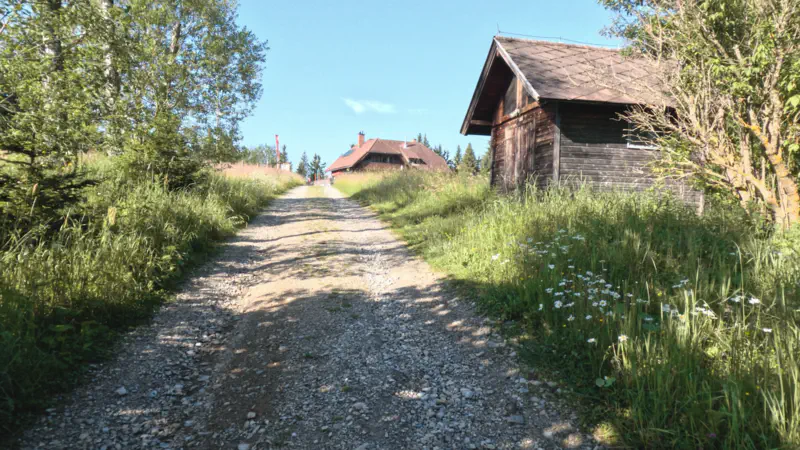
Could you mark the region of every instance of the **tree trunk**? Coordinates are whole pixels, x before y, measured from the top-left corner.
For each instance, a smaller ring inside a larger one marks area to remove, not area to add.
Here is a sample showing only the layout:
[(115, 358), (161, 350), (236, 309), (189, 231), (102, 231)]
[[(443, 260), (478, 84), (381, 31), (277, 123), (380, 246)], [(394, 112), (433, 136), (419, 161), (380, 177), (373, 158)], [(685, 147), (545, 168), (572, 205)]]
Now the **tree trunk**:
[(767, 152), (767, 157), (774, 169), (776, 177), (779, 207), (776, 213), (776, 222), (780, 224), (783, 228), (787, 228), (797, 223), (800, 218), (800, 194), (798, 191), (798, 186), (793, 177), (787, 165), (780, 154), (770, 154), (773, 152)]
[(104, 70), (106, 81), (106, 93), (108, 106), (112, 107), (118, 97), (120, 90), (120, 78), (116, 67), (114, 63), (114, 54), (113, 43), (116, 32), (116, 27), (112, 15), (112, 11), (115, 7), (114, 0), (100, 0), (100, 7), (103, 18), (107, 21), (108, 38), (104, 46)]

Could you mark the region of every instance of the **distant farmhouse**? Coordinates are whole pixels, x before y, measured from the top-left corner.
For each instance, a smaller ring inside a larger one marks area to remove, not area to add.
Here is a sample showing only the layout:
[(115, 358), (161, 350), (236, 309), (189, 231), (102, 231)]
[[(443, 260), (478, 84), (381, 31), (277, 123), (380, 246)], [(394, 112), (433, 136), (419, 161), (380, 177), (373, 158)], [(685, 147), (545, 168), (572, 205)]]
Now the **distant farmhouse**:
[[(653, 89), (653, 67), (644, 62), (623, 58), (617, 50), (581, 45), (574, 45), (496, 36), (493, 41), (461, 129), (463, 135), (490, 135), (492, 156), (491, 183), (503, 190), (511, 190), (533, 180), (540, 188), (554, 182), (585, 183), (597, 188), (631, 190), (644, 190), (654, 185), (657, 178), (647, 166), (657, 156), (656, 149), (648, 146), (630, 130), (630, 125), (620, 117), (633, 104), (661, 104), (657, 89)], [(701, 207), (703, 194), (678, 181), (664, 181), (667, 186), (685, 200)]]
[(368, 171), (413, 168), (428, 170), (448, 170), (447, 162), (440, 156), (424, 145), (414, 140), (407, 142), (403, 141), (380, 139), (372, 139), (365, 141), (365, 134), (361, 131), (358, 135), (358, 144), (354, 146), (347, 152), (338, 158), (327, 170), (335, 176), (345, 172), (356, 171)]

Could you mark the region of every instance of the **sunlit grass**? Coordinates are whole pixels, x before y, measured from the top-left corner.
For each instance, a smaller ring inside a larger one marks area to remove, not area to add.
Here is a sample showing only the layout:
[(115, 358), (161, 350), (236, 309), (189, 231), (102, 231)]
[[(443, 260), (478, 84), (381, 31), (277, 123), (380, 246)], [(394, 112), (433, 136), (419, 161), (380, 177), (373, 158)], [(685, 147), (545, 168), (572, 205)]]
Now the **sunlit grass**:
[(602, 406), (597, 419), (615, 427), (613, 432), (605, 425), (603, 434), (618, 434), (634, 447), (689, 448), (796, 448), (800, 443), (799, 331), (797, 323), (799, 264), (794, 235), (770, 236), (758, 231), (737, 208), (710, 206), (702, 218), (676, 200), (652, 194), (598, 193), (583, 189), (534, 191), (501, 198), (488, 189), (486, 179), (417, 173), (393, 175), (349, 190), (361, 201), (371, 205), (398, 228), (415, 248), (436, 266), (448, 272), (489, 313), (521, 328), (524, 353), (541, 370), (562, 378), (590, 404)]
[(91, 169), (98, 181), (97, 185), (86, 188), (84, 201), (54, 228), (49, 225), (27, 231), (0, 230), (0, 429), (11, 427), (20, 413), (48, 404), (50, 394), (72, 383), (76, 371), (86, 362), (99, 358), (108, 348), (116, 332), (145, 318), (169, 295), (169, 288), (188, 267), (208, 253), (218, 241), (233, 234), (280, 192), (298, 183), (295, 177), (228, 177), (215, 173), (202, 174), (191, 187), (173, 191), (168, 190), (158, 181), (127, 181), (108, 159), (97, 159)]

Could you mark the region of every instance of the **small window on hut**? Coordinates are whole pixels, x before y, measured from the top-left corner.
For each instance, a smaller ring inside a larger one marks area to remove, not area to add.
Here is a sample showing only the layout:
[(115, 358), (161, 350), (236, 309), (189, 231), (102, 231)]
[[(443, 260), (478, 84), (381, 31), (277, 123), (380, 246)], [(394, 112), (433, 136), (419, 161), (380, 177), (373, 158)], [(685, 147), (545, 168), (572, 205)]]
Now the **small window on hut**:
[(505, 116), (509, 115), (514, 112), (517, 108), (517, 82), (516, 77), (513, 77), (506, 91), (504, 96), (503, 109), (503, 115)]
[(658, 137), (655, 133), (649, 131), (637, 130), (630, 126), (626, 132), (627, 147), (635, 149), (657, 149), (656, 141)]

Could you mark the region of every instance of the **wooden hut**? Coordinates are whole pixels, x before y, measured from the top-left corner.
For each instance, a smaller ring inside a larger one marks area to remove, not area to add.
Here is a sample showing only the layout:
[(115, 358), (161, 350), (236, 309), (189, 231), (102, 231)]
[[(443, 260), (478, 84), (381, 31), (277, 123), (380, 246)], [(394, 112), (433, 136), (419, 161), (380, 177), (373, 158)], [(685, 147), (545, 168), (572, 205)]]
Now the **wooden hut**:
[[(503, 190), (512, 190), (528, 182), (535, 182), (541, 188), (553, 183), (580, 183), (603, 189), (644, 190), (653, 186), (659, 178), (648, 167), (656, 156), (658, 151), (637, 138), (621, 115), (633, 104), (663, 104), (654, 86), (653, 67), (643, 62), (624, 58), (617, 50), (590, 46), (566, 44), (498, 36), (494, 38), (461, 129), (462, 134), (490, 135), (492, 156), (491, 183)], [(679, 181), (663, 180), (659, 182), (687, 201), (702, 206), (702, 193)]]

